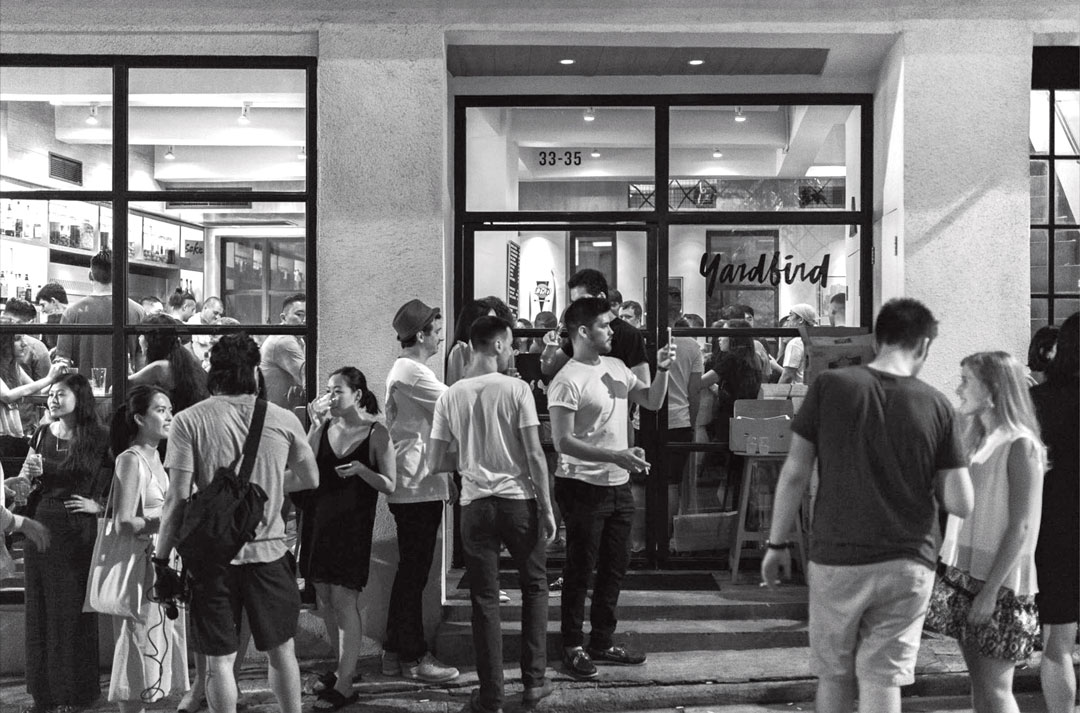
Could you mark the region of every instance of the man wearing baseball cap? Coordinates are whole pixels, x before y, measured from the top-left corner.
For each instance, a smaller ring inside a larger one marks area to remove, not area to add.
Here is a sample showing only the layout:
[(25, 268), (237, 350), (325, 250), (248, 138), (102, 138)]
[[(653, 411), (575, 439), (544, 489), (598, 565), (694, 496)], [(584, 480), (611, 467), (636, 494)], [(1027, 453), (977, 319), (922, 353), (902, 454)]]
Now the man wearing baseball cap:
[(417, 298), (402, 305), (392, 321), (402, 352), (387, 375), (385, 403), (388, 429), (396, 451), (397, 479), (394, 491), (387, 499), (396, 524), (399, 553), (399, 562), (391, 593), (382, 661), (382, 673), (428, 682), (446, 682), (460, 675), (457, 669), (439, 662), (428, 649), (424, 638), (422, 597), (434, 556), (445, 501), (450, 497), (449, 474), (433, 472), (427, 467), (426, 456), (436, 402), (447, 388), (425, 363), (438, 352), (443, 339), (443, 320), (439, 309), (430, 307)]
[[(790, 340), (785, 348), (782, 362), (783, 372), (780, 377), (779, 383), (804, 383), (804, 369), (805, 365), (804, 352), (804, 345), (801, 337), (797, 337)], [(800, 303), (791, 307), (787, 326), (795, 329), (802, 325), (809, 327), (816, 326), (818, 322), (818, 315), (813, 306), (805, 303)]]

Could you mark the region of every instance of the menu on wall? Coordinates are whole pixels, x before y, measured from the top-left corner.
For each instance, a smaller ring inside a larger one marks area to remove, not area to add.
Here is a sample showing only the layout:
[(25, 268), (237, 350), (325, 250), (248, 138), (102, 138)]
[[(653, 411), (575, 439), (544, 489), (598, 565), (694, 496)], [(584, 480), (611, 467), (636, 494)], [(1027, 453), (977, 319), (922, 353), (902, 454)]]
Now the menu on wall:
[(521, 249), (519, 244), (512, 241), (507, 241), (507, 288), (506, 293), (507, 297), (506, 302), (515, 316), (519, 314), (519, 288), (520, 266), (520, 253)]

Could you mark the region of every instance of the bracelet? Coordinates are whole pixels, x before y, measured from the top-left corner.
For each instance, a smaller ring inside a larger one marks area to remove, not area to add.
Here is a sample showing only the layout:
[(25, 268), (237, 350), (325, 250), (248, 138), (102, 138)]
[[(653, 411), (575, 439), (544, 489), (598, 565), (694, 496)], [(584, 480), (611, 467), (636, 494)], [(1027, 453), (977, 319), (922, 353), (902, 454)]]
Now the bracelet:
[(657, 368), (657, 372), (660, 373), (667, 372), (669, 371), (669, 367), (662, 367), (658, 366)]
[(773, 543), (770, 541), (766, 540), (765, 543), (766, 548), (772, 550), (786, 550), (790, 549), (794, 547), (794, 543), (790, 541), (785, 542), (781, 543)]
[(156, 565), (169, 566), (170, 562), (169, 558), (165, 557), (164, 558), (160, 557), (152, 556), (151, 559), (152, 564)]

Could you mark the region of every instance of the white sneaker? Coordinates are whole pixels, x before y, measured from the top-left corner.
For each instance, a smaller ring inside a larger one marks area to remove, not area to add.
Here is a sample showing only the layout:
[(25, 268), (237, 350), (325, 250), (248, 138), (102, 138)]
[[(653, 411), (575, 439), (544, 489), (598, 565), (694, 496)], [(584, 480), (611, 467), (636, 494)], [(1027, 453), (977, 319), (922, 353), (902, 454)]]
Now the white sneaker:
[(402, 675), (406, 678), (432, 683), (446, 682), (455, 679), (460, 675), (457, 668), (443, 664), (434, 657), (431, 653), (427, 651), (421, 659), (411, 662), (402, 662), (401, 667)]

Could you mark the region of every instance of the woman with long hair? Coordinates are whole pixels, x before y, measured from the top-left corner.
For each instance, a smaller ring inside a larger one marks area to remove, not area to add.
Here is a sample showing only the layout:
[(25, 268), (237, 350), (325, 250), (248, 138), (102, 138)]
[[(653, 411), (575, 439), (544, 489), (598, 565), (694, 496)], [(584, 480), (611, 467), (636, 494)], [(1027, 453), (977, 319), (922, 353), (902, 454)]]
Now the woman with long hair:
[[(724, 342), (717, 345), (709, 370), (702, 376), (701, 387), (706, 390), (714, 385), (718, 387), (711, 426), (713, 441), (727, 441), (728, 423), (733, 414), (735, 400), (756, 398), (762, 382), (762, 372), (753, 341), (750, 337), (723, 337)], [(726, 328), (737, 329), (750, 329), (750, 324), (744, 320), (728, 320)]]
[(1045, 476), (1042, 504), (1042, 518), (1035, 555), (1039, 592), (1036, 599), (1042, 628), (1043, 650), (1040, 672), (1042, 690), (1048, 713), (1063, 713), (1074, 710), (1077, 685), (1072, 658), (1080, 616), (1080, 440), (1077, 435), (1080, 431), (1080, 313), (1074, 313), (1063, 322), (1057, 335), (1056, 353), (1046, 369), (1046, 381), (1030, 390), (1048, 452), (1049, 468)]
[(129, 378), (132, 384), (157, 385), (169, 393), (176, 413), (208, 397), (205, 372), (200, 362), (191, 351), (182, 346), (175, 319), (163, 314), (148, 317), (142, 324), (153, 326), (157, 325), (174, 327), (174, 329), (149, 331), (141, 336), (147, 361), (147, 365)]
[[(165, 494), (168, 488), (168, 477), (158, 454), (158, 444), (168, 436), (172, 420), (172, 407), (168, 394), (158, 386), (137, 385), (130, 390), (124, 403), (113, 416), (110, 437), (111, 446), (116, 458), (112, 485), (115, 518), (121, 533), (135, 536), (151, 547), (159, 526)], [(153, 703), (174, 692), (185, 692), (188, 688), (185, 626), (183, 617), (169, 621), (162, 606), (143, 598), (139, 618), (113, 617), (113, 627), (117, 640), (114, 652), (108, 700), (117, 702), (121, 713), (143, 712), (146, 703)]]
[(474, 321), (484, 316), (496, 315), (496, 311), (490, 304), (482, 300), (472, 300), (467, 303), (458, 314), (455, 320), (455, 328), (453, 340), (453, 345), (448, 353), (445, 380), (448, 387), (463, 377), (471, 359), (471, 348), (469, 344), (469, 331)]
[(95, 515), (101, 512), (111, 470), (106, 430), (98, 423), (92, 387), (86, 378), (78, 373), (63, 376), (50, 386), (47, 402), (50, 423), (37, 428), (22, 472), (39, 481), (36, 493), (31, 495), (30, 514), (51, 532), (51, 546), (43, 552), (29, 543), (25, 556), (25, 597), (27, 688), (34, 701), (29, 713), (69, 713), (88, 706), (100, 697), (98, 662), (97, 616), (82, 610), (97, 528)]
[[(1001, 351), (975, 353), (962, 360), (961, 382), (957, 390), (963, 422), (963, 445), (969, 459), (975, 499), (973, 510), (965, 520), (950, 515), (941, 554), (942, 563), (960, 570), (965, 588), (975, 594), (958, 640), (972, 679), (972, 703), (975, 713), (1007, 713), (1019, 711), (1011, 689), (1015, 664), (1029, 656), (1038, 625), (1034, 615), (1034, 598), (1037, 588), (1034, 556), (1040, 521), (1044, 467), (1047, 458), (1022, 364), (1010, 355)], [(1001, 646), (1007, 635), (1013, 645)]]
[(1033, 386), (1046, 382), (1046, 372), (1056, 352), (1056, 344), (1058, 339), (1059, 327), (1052, 325), (1040, 327), (1033, 335), (1029, 344), (1027, 359), (1027, 366), (1029, 370), (1029, 384)]
[(393, 493), (396, 479), (396, 456), (386, 427), (376, 419), (379, 409), (375, 394), (368, 387), (364, 373), (347, 365), (329, 376), (326, 393), (309, 404), (311, 420), (308, 439), (316, 455), (320, 478), (310, 510), (314, 520), (310, 542), (311, 554), (308, 576), (315, 583), (319, 611), (323, 614), (338, 655), (337, 670), (321, 675), (314, 689), (320, 695), (315, 710), (335, 710), (358, 700), (352, 685), (362, 644), (362, 602), (360, 596), (368, 580), (373, 532), (378, 495)]
[[(14, 476), (18, 469), (19, 459), (26, 455), (27, 449), (23, 420), (20, 411), (20, 403), (23, 398), (38, 392), (52, 384), (63, 372), (63, 365), (53, 364), (47, 375), (39, 380), (32, 380), (20, 366), (19, 361), (25, 347), (20, 335), (5, 333), (0, 335), (0, 458), (4, 459), (4, 474)], [(12, 466), (7, 459), (16, 459)]]

